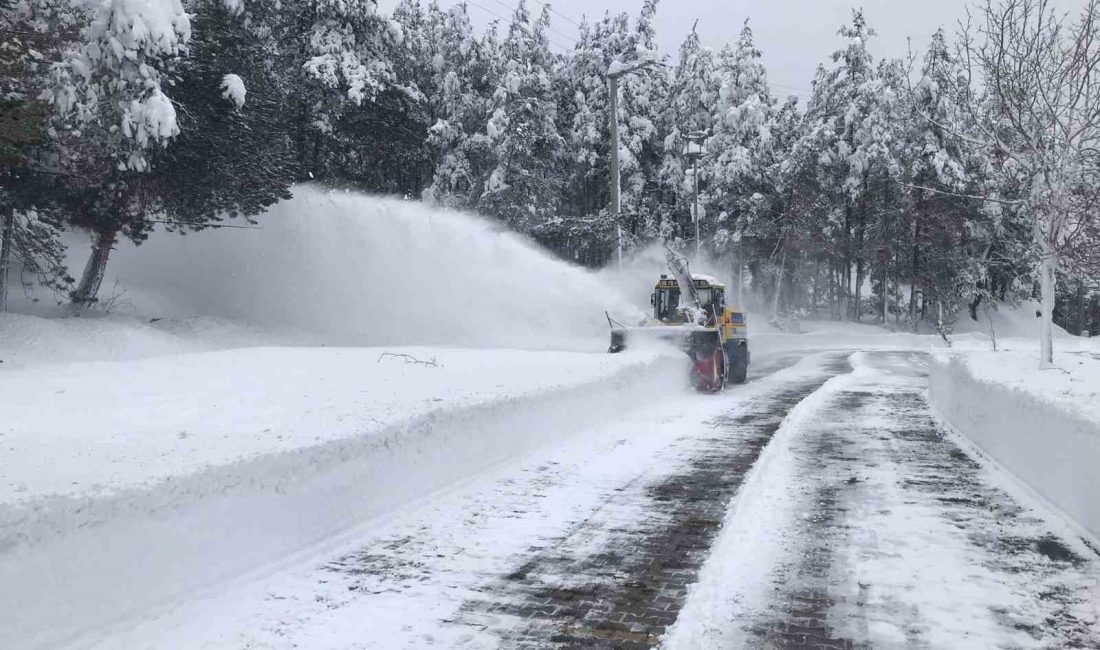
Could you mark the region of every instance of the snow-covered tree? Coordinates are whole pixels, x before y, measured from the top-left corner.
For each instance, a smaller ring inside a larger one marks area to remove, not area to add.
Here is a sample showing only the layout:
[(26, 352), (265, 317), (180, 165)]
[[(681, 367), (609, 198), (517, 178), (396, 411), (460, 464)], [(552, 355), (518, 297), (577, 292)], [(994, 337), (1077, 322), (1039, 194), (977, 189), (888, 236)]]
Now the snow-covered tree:
[[(716, 251), (728, 250), (731, 243), (750, 228), (758, 231), (774, 207), (769, 207), (770, 200), (776, 196), (770, 181), (777, 179), (768, 173), (773, 161), (773, 131), (775, 110), (760, 52), (755, 46), (751, 29), (747, 22), (743, 27), (736, 44), (724, 47), (718, 58), (717, 73), (720, 81), (719, 94), (714, 104), (713, 135), (707, 146), (707, 157), (714, 174), (712, 211), (719, 220), (713, 234)], [(796, 119), (791, 128), (797, 123), (797, 110), (790, 116)]]
[(0, 5), (0, 34), (4, 37), (0, 50), (0, 312), (6, 309), (10, 275), (18, 269), (25, 285), (31, 277), (55, 289), (62, 289), (70, 280), (64, 267), (64, 249), (58, 238), (56, 200), (61, 177), (53, 173), (51, 151), (59, 136), (48, 128), (52, 108), (40, 97), (51, 81), (52, 66), (61, 59), (76, 37), (76, 28), (82, 14), (66, 3), (49, 0), (37, 0)]
[(545, 32), (550, 20), (549, 10), (545, 7), (539, 19), (532, 20), (525, 2), (520, 1), (500, 50), (504, 63), (501, 81), (493, 96), (493, 110), (487, 126), (488, 135), (497, 163), (485, 183), (479, 206), (521, 232), (526, 232), (557, 214), (562, 184), (561, 167), (565, 150), (564, 140), (556, 129), (556, 105), (552, 98), (552, 88), (555, 72), (555, 58), (550, 51)]
[[(1097, 189), (1100, 183), (1100, 115), (1095, 102), (1100, 92), (1100, 0), (1088, 0), (1076, 16), (1058, 16), (1050, 0), (987, 0), (980, 10), (978, 26), (964, 29), (960, 45), (961, 57), (972, 65), (966, 80), (980, 72), (985, 84), (987, 112), (975, 118), (977, 137), (951, 131), (967, 145), (989, 153), (1002, 185), (1020, 189), (1014, 204), (1030, 222), (1041, 253), (1037, 272), (1040, 282), (1042, 323), (1040, 339), (1040, 368), (1053, 365), (1053, 319), (1056, 277), (1060, 265), (1073, 261), (1081, 247), (1093, 243), (1084, 235), (1096, 227)], [(970, 97), (969, 107), (979, 105), (974, 89), (965, 83), (957, 89)]]
[(72, 49), (65, 62), (57, 65), (51, 98), (61, 119), (55, 127), (80, 130), (94, 123), (100, 125), (106, 137), (102, 145), (121, 168), (140, 172), (148, 169), (147, 151), (150, 147), (165, 145), (179, 132), (175, 107), (163, 90), (163, 84), (180, 58), (185, 55), (191, 32), (190, 20), (180, 0), (164, 0), (152, 3), (141, 0), (108, 0), (92, 6), (88, 20), (82, 31), (80, 45)]
[(840, 261), (842, 308), (854, 319), (859, 319), (862, 286), (865, 267), (865, 247), (869, 215), (869, 182), (876, 155), (882, 151), (877, 147), (873, 132), (878, 121), (873, 120), (877, 82), (875, 65), (866, 43), (875, 34), (867, 25), (862, 12), (856, 11), (851, 24), (841, 28), (839, 34), (846, 42), (845, 47), (832, 53), (832, 66), (819, 68), (807, 110), (808, 125), (805, 145), (817, 151), (823, 188), (832, 196), (831, 230), (838, 231), (842, 244), (843, 257)]
[[(663, 138), (660, 132), (661, 116), (669, 101), (669, 77), (660, 69), (651, 68), (624, 75), (619, 81), (619, 127), (620, 147), (619, 156), (622, 212), (634, 221), (633, 233), (644, 240), (668, 237), (668, 225), (664, 217), (659, 194), (659, 172), (663, 159)], [(643, 60), (658, 60), (655, 21), (657, 0), (645, 0), (632, 32), (624, 33), (622, 20), (617, 23), (617, 29), (609, 35), (608, 48), (616, 54), (614, 60), (628, 65)]]
[(203, 229), (227, 217), (256, 215), (271, 204), (289, 197), (289, 187), (296, 177), (293, 146), (289, 136), (290, 120), (282, 111), (284, 104), (278, 93), (278, 81), (274, 72), (266, 63), (272, 55), (270, 43), (254, 38), (246, 23), (220, 0), (197, 0), (188, 5), (194, 28), (188, 58), (181, 62), (173, 85), (179, 112), (180, 133), (171, 146), (151, 154), (150, 180), (158, 189), (156, 203), (149, 206), (169, 228)]
[(708, 137), (713, 130), (715, 118), (714, 108), (719, 99), (720, 81), (712, 52), (702, 45), (698, 34), (694, 29), (681, 46), (678, 64), (672, 74), (668, 105), (662, 116), (665, 135), (663, 142), (663, 161), (659, 174), (664, 202), (670, 208), (672, 221), (678, 225), (678, 235), (685, 239), (694, 239), (694, 205), (695, 171), (699, 172), (700, 204), (700, 223), (707, 218), (708, 191), (713, 175), (712, 157), (702, 157), (693, 165), (685, 154), (691, 145), (688, 136), (697, 133)]
[(579, 29), (579, 41), (563, 67), (572, 106), (568, 107), (569, 120), (567, 135), (570, 164), (569, 191), (574, 214), (587, 215), (594, 214), (606, 208), (609, 200), (608, 181), (608, 165), (609, 121), (606, 71), (613, 55), (608, 42), (614, 23), (609, 15), (594, 25), (584, 20)]
[(425, 192), (425, 199), (453, 207), (473, 206), (482, 193), (484, 180), (494, 165), (485, 128), (490, 114), (492, 97), (499, 80), (499, 46), (493, 29), (480, 37), (475, 33), (464, 5), (457, 5), (444, 12), (433, 2), (428, 7), (427, 13), (418, 19), (418, 2), (412, 0), (399, 6), (395, 18), (402, 26), (408, 46), (400, 59), (409, 70), (397, 69), (401, 80), (413, 79), (426, 112), (427, 140), (433, 151), (434, 168), (430, 185)]

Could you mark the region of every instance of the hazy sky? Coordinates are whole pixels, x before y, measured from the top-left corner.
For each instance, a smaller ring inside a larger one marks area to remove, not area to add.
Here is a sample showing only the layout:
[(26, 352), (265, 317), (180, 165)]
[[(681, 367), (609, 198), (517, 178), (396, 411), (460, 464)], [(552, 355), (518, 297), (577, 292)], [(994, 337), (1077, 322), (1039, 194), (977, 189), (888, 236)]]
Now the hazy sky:
[[(908, 36), (912, 38), (914, 50), (919, 54), (935, 30), (941, 25), (952, 32), (965, 11), (965, 0), (661, 0), (658, 11), (657, 28), (662, 53), (675, 57), (680, 43), (698, 19), (697, 30), (705, 44), (718, 50), (725, 42), (735, 40), (745, 19), (749, 18), (759, 47), (762, 51), (776, 95), (799, 94), (805, 99), (816, 67), (841, 45), (837, 29), (850, 19), (852, 6), (862, 6), (869, 23), (878, 35), (870, 44), (874, 56), (906, 57)], [(576, 39), (576, 26), (569, 21), (580, 22), (584, 14), (595, 19), (607, 11), (616, 13), (624, 11), (635, 16), (643, 0), (557, 0), (550, 5), (556, 11), (549, 36), (559, 51), (572, 46)], [(474, 24), (486, 25), (499, 17), (508, 17), (518, 0), (466, 0)], [(1083, 5), (1084, 0), (1057, 0), (1057, 4), (1067, 9)], [(389, 12), (397, 0), (380, 0), (381, 7)], [(531, 10), (541, 10), (541, 1), (527, 0)], [(443, 7), (457, 4), (462, 0), (438, 0)]]

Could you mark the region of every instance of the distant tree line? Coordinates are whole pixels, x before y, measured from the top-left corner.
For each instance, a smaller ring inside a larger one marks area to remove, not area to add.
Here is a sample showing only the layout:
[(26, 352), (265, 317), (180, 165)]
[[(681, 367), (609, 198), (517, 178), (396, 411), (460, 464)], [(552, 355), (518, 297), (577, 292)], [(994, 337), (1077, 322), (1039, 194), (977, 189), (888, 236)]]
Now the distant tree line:
[[(301, 181), (406, 196), (489, 215), (575, 263), (598, 268), (614, 258), (620, 225), (627, 250), (658, 242), (694, 241), (693, 166), (685, 155), (688, 133), (705, 132), (705, 153), (697, 160), (701, 243), (708, 256), (744, 279), (751, 301), (774, 316), (808, 314), (917, 326), (925, 318), (949, 330), (951, 319), (1012, 295), (1044, 297), (1044, 314), (1073, 329), (1100, 328), (1100, 224), (1097, 217), (1100, 164), (1100, 12), (1092, 0), (1076, 15), (1060, 16), (1043, 0), (988, 0), (958, 34), (936, 33), (918, 58), (898, 60), (873, 57), (874, 33), (858, 10), (839, 32), (838, 49), (818, 69), (808, 98), (780, 97), (772, 90), (749, 24), (718, 52), (703, 46), (697, 33), (688, 34), (675, 60), (656, 54), (655, 0), (643, 0), (637, 17), (617, 13), (579, 23), (572, 50), (554, 52), (550, 7), (535, 12), (518, 0), (510, 19), (482, 32), (472, 27), (467, 7), (402, 0), (390, 17), (380, 13), (373, 0), (179, 0), (78, 3), (68, 0), (0, 0), (0, 276), (19, 269), (26, 282), (44, 282), (81, 307), (95, 302), (112, 247), (124, 236), (140, 243), (158, 226), (170, 231), (199, 230), (231, 217), (256, 217)], [(609, 213), (608, 68), (649, 59), (659, 63), (620, 78), (619, 116), (622, 213)], [(94, 243), (86, 266), (70, 276), (57, 236), (68, 227), (92, 232)]]

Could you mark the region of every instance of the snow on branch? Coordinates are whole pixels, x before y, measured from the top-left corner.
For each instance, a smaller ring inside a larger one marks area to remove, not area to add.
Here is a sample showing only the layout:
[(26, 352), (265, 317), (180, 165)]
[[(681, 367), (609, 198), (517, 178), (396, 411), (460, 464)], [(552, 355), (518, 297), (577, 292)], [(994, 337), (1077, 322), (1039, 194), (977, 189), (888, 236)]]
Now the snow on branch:
[(191, 35), (190, 20), (180, 0), (107, 0), (95, 6), (91, 21), (82, 33), (83, 43), (69, 53), (64, 63), (55, 66), (53, 84), (46, 95), (57, 109), (62, 124), (74, 116), (78, 123), (91, 123), (107, 117), (112, 134), (119, 130), (124, 138), (117, 152), (125, 168), (141, 171), (148, 167), (143, 151), (153, 144), (163, 145), (179, 133), (175, 111), (170, 100), (162, 91), (161, 84), (164, 74), (178, 58), (185, 56)]
[(386, 358), (398, 358), (403, 359), (406, 364), (423, 365), (434, 367), (442, 367), (442, 365), (436, 362), (436, 357), (433, 357), (429, 360), (422, 360), (408, 354), (402, 353), (397, 353), (383, 352), (378, 358), (377, 363), (379, 363)]
[(232, 102), (238, 109), (244, 107), (247, 91), (245, 85), (241, 77), (235, 74), (230, 73), (223, 76), (221, 84), (222, 93), (222, 97)]

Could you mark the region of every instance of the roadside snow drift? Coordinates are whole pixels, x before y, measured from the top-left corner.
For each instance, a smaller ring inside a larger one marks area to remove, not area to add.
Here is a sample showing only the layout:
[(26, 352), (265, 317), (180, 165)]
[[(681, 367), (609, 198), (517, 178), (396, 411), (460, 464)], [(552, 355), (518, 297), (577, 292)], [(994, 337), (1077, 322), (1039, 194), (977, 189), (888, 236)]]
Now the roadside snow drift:
[(1034, 354), (1006, 352), (971, 352), (964, 357), (954, 356), (934, 360), (931, 365), (930, 394), (932, 403), (943, 419), (1047, 501), (1061, 510), (1094, 536), (1100, 537), (1100, 421), (1100, 361), (1087, 354), (1060, 353), (1058, 362), (1071, 365), (1072, 372), (1060, 369), (1038, 371)]
[(281, 561), (352, 528), (513, 457), (686, 387), (685, 357), (635, 353), (623, 355), (411, 348), (394, 350), (437, 363), (433, 366), (381, 355), (385, 349), (254, 348), (234, 351), (159, 357), (136, 362), (73, 364), (60, 373), (51, 367), (0, 373), (0, 441), (6, 452), (0, 472), (0, 604), (4, 611), (0, 648), (56, 645), (207, 587)]
[[(270, 209), (255, 226), (213, 229), (184, 236), (158, 232), (139, 248), (122, 241), (113, 253), (99, 299), (113, 311), (72, 317), (66, 310), (32, 303), (15, 291), (17, 314), (0, 314), (0, 615), (0, 648), (51, 646), (68, 642), (229, 580), (241, 579), (348, 531), (506, 460), (686, 387), (687, 357), (658, 351), (608, 355), (607, 310), (628, 319), (641, 313), (597, 275), (555, 259), (532, 244), (480, 218), (409, 202), (298, 186), (294, 198)], [(84, 240), (71, 243), (71, 266), (81, 269), (87, 250)]]

